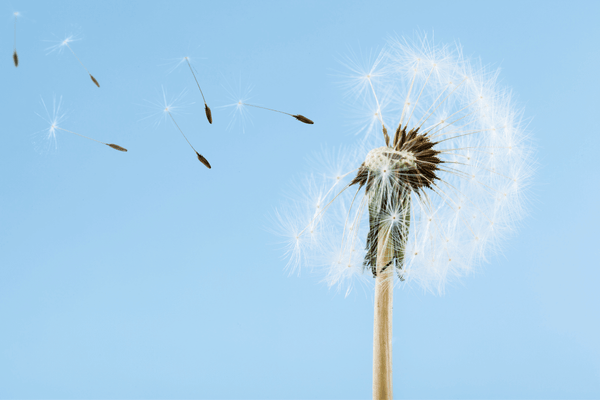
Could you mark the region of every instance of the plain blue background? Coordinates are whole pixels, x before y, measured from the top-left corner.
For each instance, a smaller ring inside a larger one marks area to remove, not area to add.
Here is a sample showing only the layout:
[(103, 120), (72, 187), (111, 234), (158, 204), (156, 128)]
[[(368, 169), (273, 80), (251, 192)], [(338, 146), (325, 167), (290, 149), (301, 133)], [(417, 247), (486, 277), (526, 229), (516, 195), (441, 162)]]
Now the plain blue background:
[[(396, 291), (394, 317), (394, 391), (397, 398), (600, 398), (599, 181), (598, 147), (600, 3), (593, 1), (368, 1), (295, 2), (2, 1), (0, 27), (0, 398), (371, 398), (373, 294), (357, 289), (347, 299), (309, 273), (289, 277), (269, 218), (291, 184), (302, 176), (307, 157), (323, 147), (356, 142), (339, 82), (340, 58), (352, 51), (365, 54), (382, 46), (390, 36), (434, 32), (436, 43), (461, 42), (466, 55), (481, 57), (484, 64), (502, 68), (501, 83), (513, 88), (537, 146), (538, 168), (529, 197), (529, 214), (518, 231), (477, 273), (448, 288), (442, 297), (424, 294), (416, 288)], [(69, 116), (62, 127), (130, 149), (124, 154), (60, 131), (57, 150), (38, 152), (34, 143), (47, 124), (35, 114), (44, 112), (40, 96), (48, 103), (61, 96)], [(175, 117), (196, 148), (213, 164), (212, 171), (201, 165), (169, 120), (154, 128), (147, 105), (160, 100), (162, 86), (173, 96), (188, 88), (184, 103), (193, 103)], [(218, 107), (234, 102), (225, 88), (237, 90), (241, 81), (243, 89), (252, 84), (252, 102), (307, 116), (316, 122), (311, 127), (279, 114), (249, 109), (253, 122), (227, 130), (231, 109)], [(191, 54), (215, 122), (209, 126), (192, 76), (183, 67), (168, 75), (168, 61)], [(69, 51), (47, 55), (45, 49), (69, 34), (79, 35), (72, 47), (101, 85), (97, 89)], [(13, 11), (23, 13), (17, 24), (20, 67), (12, 66)]]

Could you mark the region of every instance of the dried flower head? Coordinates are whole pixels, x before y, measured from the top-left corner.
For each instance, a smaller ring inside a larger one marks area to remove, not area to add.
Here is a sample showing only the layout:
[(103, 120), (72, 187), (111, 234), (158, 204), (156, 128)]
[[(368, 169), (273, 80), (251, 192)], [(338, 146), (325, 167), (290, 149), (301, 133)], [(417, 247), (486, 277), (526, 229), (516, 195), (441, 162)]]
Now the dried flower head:
[[(414, 41), (395, 39), (361, 72), (358, 63), (349, 63), (353, 80), (347, 87), (370, 114), (371, 121), (361, 127), (366, 136), (359, 144), (344, 151), (332, 174), (319, 169), (309, 178), (309, 198), (298, 200), (287, 212), (279, 209), (280, 222), (290, 233), (289, 250), (291, 269), (303, 266), (327, 266), (327, 282), (331, 285), (352, 282), (354, 277), (363, 277), (366, 270), (375, 277), (378, 268), (393, 267), (399, 280), (413, 281), (429, 291), (440, 293), (451, 278), (467, 274), (491, 250), (497, 248), (500, 239), (513, 228), (523, 212), (523, 191), (532, 172), (531, 150), (519, 110), (515, 109), (510, 92), (497, 84), (498, 73), (473, 64), (463, 56), (459, 46), (438, 46), (425, 37)], [(389, 249), (386, 265), (376, 267), (378, 248)]]

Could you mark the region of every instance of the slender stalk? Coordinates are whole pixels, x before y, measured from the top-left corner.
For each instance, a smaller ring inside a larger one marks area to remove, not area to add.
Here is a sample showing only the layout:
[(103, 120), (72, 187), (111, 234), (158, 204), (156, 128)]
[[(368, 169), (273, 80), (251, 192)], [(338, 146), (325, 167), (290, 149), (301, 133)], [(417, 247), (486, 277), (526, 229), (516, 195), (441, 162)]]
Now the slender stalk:
[(385, 267), (392, 259), (393, 255), (392, 246), (392, 240), (388, 240), (390, 235), (389, 231), (385, 234), (380, 231), (377, 255), (377, 273), (375, 289), (374, 328), (373, 351), (373, 400), (393, 400), (392, 379), (392, 326), (393, 304), (393, 288), (394, 268), (393, 264)]
[(63, 42), (69, 49), (79, 62), (89, 75), (94, 84), (98, 87), (100, 87), (99, 83), (96, 79), (89, 71), (81, 61), (69, 45), (67, 41)]
[(17, 13), (15, 13), (14, 28), (14, 46), (13, 59), (15, 67), (18, 67), (19, 61), (16, 46), (16, 36), (17, 32), (16, 28), (17, 20)]
[(289, 113), (277, 110), (264, 107), (250, 104), (244, 103), (240, 101), (238, 104), (252, 107), (259, 108), (276, 112), (284, 114), (291, 116), (300, 121), (306, 124), (314, 124), (314, 122), (300, 114), (296, 115)]

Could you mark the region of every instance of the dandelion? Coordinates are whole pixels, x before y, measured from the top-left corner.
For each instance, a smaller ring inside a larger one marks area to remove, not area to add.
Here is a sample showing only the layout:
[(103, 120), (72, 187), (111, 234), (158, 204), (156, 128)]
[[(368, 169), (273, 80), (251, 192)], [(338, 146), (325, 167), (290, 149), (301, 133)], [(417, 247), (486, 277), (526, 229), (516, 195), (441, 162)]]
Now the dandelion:
[[(433, 293), (443, 293), (446, 283), (471, 271), (499, 242), (523, 214), (522, 195), (532, 171), (531, 152), (523, 126), (520, 111), (515, 109), (510, 92), (497, 84), (497, 72), (473, 65), (463, 56), (459, 46), (439, 46), (424, 37), (416, 41), (394, 39), (377, 57), (369, 69), (360, 74), (356, 68), (352, 69), (355, 78), (349, 87), (369, 110), (377, 109), (378, 135), (370, 135), (351, 150), (344, 151), (342, 163), (353, 166), (311, 176), (309, 197), (292, 204), (291, 212), (279, 211), (280, 223), (291, 233), (288, 245), (289, 267), (316, 266), (327, 268), (326, 282), (332, 287), (368, 275), (374, 277), (375, 295), (373, 374), (373, 399), (392, 399), (392, 320), (393, 286), (414, 283)], [(382, 97), (386, 99), (397, 112), (383, 112)]]
[[(177, 102), (183, 98), (186, 92), (184, 89), (179, 95), (174, 97), (167, 101), (167, 95), (163, 87), (162, 94), (162, 102), (156, 103), (150, 102), (153, 107), (157, 107), (161, 110), (160, 114), (160, 118), (155, 121), (155, 126), (158, 126), (162, 120), (166, 119), (170, 119), (182, 135), (188, 144), (192, 149), (195, 153), (199, 161), (204, 164), (207, 168), (211, 169), (211, 166), (207, 159), (199, 153), (197, 152), (184, 133), (174, 118), (173, 114), (179, 107), (175, 105)], [(141, 119), (149, 118), (152, 114), (151, 115)]]
[(19, 62), (16, 45), (16, 40), (17, 28), (16, 30), (17, 24), (17, 17), (19, 16), (19, 12), (14, 12), (14, 44), (13, 48), (14, 50), (13, 55), (13, 59), (15, 67), (18, 67)]
[(49, 127), (39, 132), (43, 132), (45, 139), (51, 141), (56, 148), (56, 135), (57, 131), (67, 132), (110, 147), (121, 152), (127, 152), (127, 149), (115, 144), (103, 142), (81, 134), (63, 128), (59, 126), (66, 118), (66, 113), (61, 111), (62, 103), (62, 96), (59, 100), (53, 99), (52, 108), (51, 112), (49, 111), (42, 97), (41, 102), (45, 111), (45, 116), (36, 113), (37, 115), (48, 123)]
[(48, 51), (47, 55), (55, 51), (61, 52), (66, 47), (67, 47), (86, 71), (89, 75), (94, 84), (98, 87), (100, 87), (99, 83), (93, 75), (89, 71), (81, 61), (69, 44), (76, 40), (72, 35), (67, 37), (61, 42), (46, 49)]

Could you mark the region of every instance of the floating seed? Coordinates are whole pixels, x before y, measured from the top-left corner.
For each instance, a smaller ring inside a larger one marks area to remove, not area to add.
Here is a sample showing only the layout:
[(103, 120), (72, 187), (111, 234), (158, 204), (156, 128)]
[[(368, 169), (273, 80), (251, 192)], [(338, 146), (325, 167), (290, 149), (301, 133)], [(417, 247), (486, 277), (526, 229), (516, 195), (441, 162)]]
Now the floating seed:
[(284, 114), (291, 116), (300, 121), (307, 124), (313, 124), (315, 123), (311, 120), (301, 115), (295, 115), (285, 112), (260, 106), (250, 104), (246, 103), (242, 103), (241, 100), (238, 104), (252, 107), (259, 108)]
[(96, 85), (97, 87), (101, 87), (100, 86), (97, 80), (90, 74), (90, 76), (92, 80)]
[(13, 58), (15, 67), (18, 67), (19, 61), (16, 49), (13, 54)]
[(68, 43), (69, 42), (69, 38), (67, 38), (62, 44), (67, 46), (72, 53), (78, 61), (90, 76), (92, 80), (97, 87), (101, 87), (100, 86), (97, 80), (93, 77), (89, 71), (81, 61), (79, 58)]
[(205, 112), (208, 120), (211, 125), (212, 123), (212, 116), (210, 108), (205, 104)]
[(126, 151), (128, 150), (118, 145), (114, 144), (106, 144), (110, 147), (116, 150), (124, 152), (128, 152)]
[(212, 116), (211, 111), (207, 104), (201, 88), (198, 81), (195, 72), (194, 74), (194, 70), (191, 65), (188, 57), (184, 57), (191, 71), (196, 82), (203, 99), (205, 106), (205, 112), (208, 120), (211, 125), (212, 123)]
[(197, 152), (196, 153), (198, 158), (200, 162), (202, 162), (207, 168), (211, 169), (211, 165), (210, 164), (202, 155)]
[(293, 117), (302, 122), (306, 124), (313, 124), (315, 123), (311, 120), (301, 115), (292, 115)]
[(175, 125), (183, 136), (186, 141), (191, 148), (196, 153), (199, 160), (201, 162), (210, 169), (211, 167), (209, 162), (201, 155), (197, 152), (193, 146), (189, 141), (175, 120), (173, 116), (168, 109), (164, 110), (168, 113), (172, 120)]
[(51, 129), (57, 129), (74, 134), (92, 141), (106, 145), (112, 148), (123, 152), (127, 152), (127, 149), (124, 148), (115, 144), (111, 144), (103, 142), (99, 140), (83, 135), (79, 133), (68, 130), (55, 125), (52, 125)]

